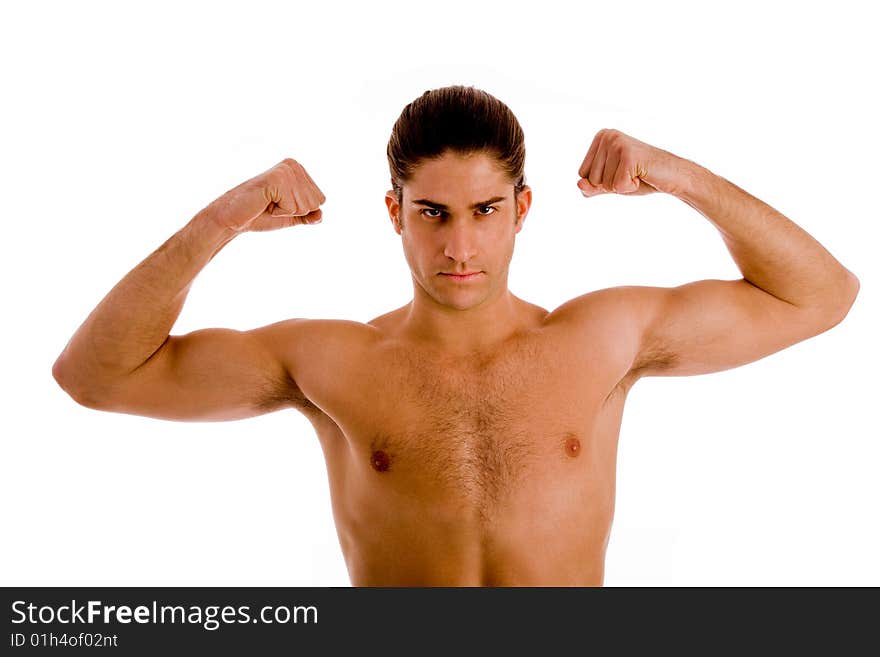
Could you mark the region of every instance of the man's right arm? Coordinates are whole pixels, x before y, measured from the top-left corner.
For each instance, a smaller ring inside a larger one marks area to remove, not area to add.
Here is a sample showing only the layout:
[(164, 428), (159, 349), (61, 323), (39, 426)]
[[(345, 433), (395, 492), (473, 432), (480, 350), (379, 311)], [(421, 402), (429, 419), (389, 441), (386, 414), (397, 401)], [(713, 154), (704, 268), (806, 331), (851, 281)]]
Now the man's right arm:
[(178, 336), (169, 335), (196, 275), (235, 235), (248, 230), (267, 230), (319, 220), (324, 196), (296, 161), (286, 161), (233, 189), (213, 202), (117, 283), (74, 334), (52, 369), (57, 382), (78, 402), (91, 408), (180, 420), (237, 420), (293, 404), (301, 394), (290, 372), (297, 367), (289, 358), (297, 352), (289, 346), (303, 330), (314, 332), (317, 320), (288, 320), (249, 331), (213, 328)]

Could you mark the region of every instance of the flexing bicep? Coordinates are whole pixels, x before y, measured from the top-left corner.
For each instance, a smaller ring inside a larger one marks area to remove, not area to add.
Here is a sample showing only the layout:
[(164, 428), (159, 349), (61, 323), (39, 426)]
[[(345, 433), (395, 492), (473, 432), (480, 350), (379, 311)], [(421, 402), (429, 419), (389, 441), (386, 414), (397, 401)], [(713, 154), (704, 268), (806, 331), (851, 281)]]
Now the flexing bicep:
[(178, 421), (212, 421), (235, 420), (259, 415), (293, 405), (301, 395), (280, 354), (284, 344), (296, 340), (296, 320), (288, 320), (248, 331), (220, 328), (201, 329), (182, 335), (173, 335), (144, 363), (127, 376), (118, 380), (98, 397), (98, 409)]
[(836, 315), (801, 308), (774, 296), (745, 280), (713, 280), (693, 282), (673, 288), (645, 287), (622, 288), (627, 296), (627, 306), (637, 340), (633, 361), (630, 369), (632, 376), (687, 376), (726, 370), (760, 359), (829, 329), (841, 320)]
[(222, 328), (200, 329), (184, 335), (170, 336), (150, 358), (129, 374), (77, 398), (83, 405), (98, 409), (178, 421), (218, 421), (244, 419), (288, 407), (296, 408), (309, 416), (344, 404), (351, 389), (351, 375), (377, 340), (377, 329), (365, 324), (346, 320), (290, 319), (247, 331)]

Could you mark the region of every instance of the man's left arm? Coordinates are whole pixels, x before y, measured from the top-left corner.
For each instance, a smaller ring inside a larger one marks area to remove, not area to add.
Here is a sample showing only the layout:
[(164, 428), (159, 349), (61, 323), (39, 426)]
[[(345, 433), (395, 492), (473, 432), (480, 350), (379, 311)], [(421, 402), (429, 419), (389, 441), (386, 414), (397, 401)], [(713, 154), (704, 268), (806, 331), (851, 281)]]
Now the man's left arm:
[(608, 192), (627, 195), (663, 192), (676, 196), (706, 217), (718, 230), (744, 277), (738, 280), (702, 280), (671, 288), (630, 286), (610, 289), (619, 295), (617, 306), (626, 309), (633, 349), (631, 374), (664, 376), (691, 375), (724, 370), (753, 361), (832, 328), (846, 316), (859, 291), (858, 279), (802, 228), (759, 199), (700, 165), (639, 141), (616, 130), (603, 130), (598, 133), (579, 171), (578, 185), (585, 197)]

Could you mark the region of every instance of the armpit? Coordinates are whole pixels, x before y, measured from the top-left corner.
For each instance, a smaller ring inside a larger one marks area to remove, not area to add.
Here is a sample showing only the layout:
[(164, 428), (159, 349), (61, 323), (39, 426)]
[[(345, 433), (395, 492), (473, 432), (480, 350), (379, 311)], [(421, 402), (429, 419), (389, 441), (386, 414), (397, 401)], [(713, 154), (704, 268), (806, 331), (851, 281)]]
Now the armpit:
[(636, 379), (642, 376), (653, 374), (662, 374), (663, 371), (670, 369), (676, 365), (678, 361), (675, 354), (658, 344), (648, 343), (641, 348), (626, 377), (632, 376)]
[(283, 374), (279, 374), (271, 381), (267, 385), (258, 407), (264, 414), (289, 407), (293, 407), (307, 415), (323, 412), (307, 398), (290, 374), (285, 371)]

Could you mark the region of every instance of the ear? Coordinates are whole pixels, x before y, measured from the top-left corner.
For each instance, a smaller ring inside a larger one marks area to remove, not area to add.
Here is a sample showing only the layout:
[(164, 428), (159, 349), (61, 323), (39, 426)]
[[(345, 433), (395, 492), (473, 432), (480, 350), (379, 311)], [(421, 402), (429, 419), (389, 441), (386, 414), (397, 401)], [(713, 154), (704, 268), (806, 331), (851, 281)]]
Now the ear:
[(393, 227), (396, 233), (400, 235), (402, 231), (402, 225), (400, 219), (400, 204), (398, 203), (395, 191), (393, 189), (386, 192), (385, 199), (386, 204)]
[(517, 219), (515, 225), (515, 234), (520, 232), (524, 223), (526, 215), (528, 214), (532, 200), (532, 195), (531, 188), (526, 184), (517, 196), (516, 207)]

